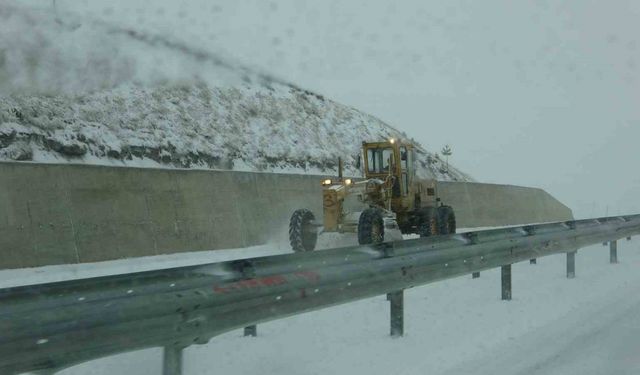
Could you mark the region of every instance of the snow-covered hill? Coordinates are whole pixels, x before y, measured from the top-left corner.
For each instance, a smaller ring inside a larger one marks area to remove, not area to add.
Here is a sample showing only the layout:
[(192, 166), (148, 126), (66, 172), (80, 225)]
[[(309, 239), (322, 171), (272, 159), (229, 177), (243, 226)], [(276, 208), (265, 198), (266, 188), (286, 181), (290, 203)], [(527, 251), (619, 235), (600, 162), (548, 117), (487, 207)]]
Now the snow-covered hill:
[[(200, 168), (305, 173), (335, 174), (338, 155), (346, 159), (346, 173), (356, 174), (355, 162), (362, 141), (410, 137), (374, 117), (233, 62), (215, 54), (166, 37), (114, 26), (98, 20), (77, 23), (68, 18), (61, 20), (53, 13), (3, 2), (0, 6), (0, 127), (0, 160), (163, 167)], [(471, 178), (418, 145), (418, 175), (446, 180), (467, 180)]]

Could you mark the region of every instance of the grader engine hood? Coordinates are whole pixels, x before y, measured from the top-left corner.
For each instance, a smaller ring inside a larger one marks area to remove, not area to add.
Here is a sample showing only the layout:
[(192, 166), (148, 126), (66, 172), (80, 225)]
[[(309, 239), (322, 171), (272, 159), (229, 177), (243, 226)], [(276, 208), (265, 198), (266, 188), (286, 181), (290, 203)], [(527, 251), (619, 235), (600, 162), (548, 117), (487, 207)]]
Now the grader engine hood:
[(324, 230), (329, 232), (333, 232), (338, 231), (338, 225), (340, 220), (340, 216), (342, 212), (342, 200), (343, 199), (339, 198), (338, 190), (333, 187), (323, 189), (323, 210), (324, 216), (323, 220), (324, 226)]
[(357, 218), (354, 220), (350, 214), (357, 212), (358, 213), (371, 205), (381, 205), (384, 201), (384, 181), (373, 179), (355, 182), (349, 179), (324, 184), (323, 195), (323, 215), (324, 232), (347, 232), (356, 230), (358, 222)]

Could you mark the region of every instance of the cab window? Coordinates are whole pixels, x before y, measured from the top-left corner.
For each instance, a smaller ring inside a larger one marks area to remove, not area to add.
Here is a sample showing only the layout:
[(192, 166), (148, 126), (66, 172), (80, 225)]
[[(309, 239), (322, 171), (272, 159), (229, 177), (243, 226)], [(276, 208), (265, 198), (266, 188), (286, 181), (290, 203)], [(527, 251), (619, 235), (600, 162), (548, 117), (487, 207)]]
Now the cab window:
[(408, 195), (409, 191), (409, 181), (408, 176), (406, 172), (403, 172), (402, 175), (403, 193), (404, 196)]
[(406, 171), (408, 168), (408, 162), (409, 156), (407, 150), (407, 148), (403, 146), (400, 149), (401, 169)]
[(377, 148), (373, 149), (367, 149), (368, 172), (373, 173), (389, 173), (389, 165), (393, 152), (391, 148)]

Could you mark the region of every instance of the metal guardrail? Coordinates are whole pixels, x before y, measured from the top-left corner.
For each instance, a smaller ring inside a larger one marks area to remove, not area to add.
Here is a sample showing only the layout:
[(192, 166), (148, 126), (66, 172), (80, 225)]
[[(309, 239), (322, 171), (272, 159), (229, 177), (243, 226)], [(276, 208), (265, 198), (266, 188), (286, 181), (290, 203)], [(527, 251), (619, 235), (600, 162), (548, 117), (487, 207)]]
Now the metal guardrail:
[(574, 272), (575, 251), (581, 247), (602, 242), (610, 242), (613, 263), (617, 239), (640, 234), (640, 215), (633, 215), (515, 227), (393, 242), (372, 246), (356, 246), (312, 252), (271, 256), (163, 270), (11, 288), (0, 289), (0, 374), (8, 374), (35, 371), (52, 373), (75, 364), (118, 353), (152, 347), (165, 347), (164, 374), (181, 373), (182, 349), (194, 344), (202, 344), (219, 334), (246, 326), (245, 334), (255, 334), (255, 324), (296, 314), (387, 293), (391, 304), (391, 334), (402, 335), (403, 289), (502, 266), (502, 299), (511, 299), (511, 264), (557, 253), (567, 253), (567, 276)]

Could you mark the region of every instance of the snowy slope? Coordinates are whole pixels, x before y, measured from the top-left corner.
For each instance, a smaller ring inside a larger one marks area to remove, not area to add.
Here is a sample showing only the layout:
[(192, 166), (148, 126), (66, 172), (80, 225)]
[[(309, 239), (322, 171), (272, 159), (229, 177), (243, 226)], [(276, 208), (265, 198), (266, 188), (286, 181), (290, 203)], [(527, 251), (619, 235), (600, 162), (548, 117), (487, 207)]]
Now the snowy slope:
[[(0, 48), (3, 52), (0, 69), (0, 160), (166, 167), (334, 174), (338, 155), (345, 159), (347, 174), (357, 174), (355, 163), (362, 141), (410, 137), (374, 117), (225, 59), (218, 55), (166, 37), (114, 26), (98, 20), (76, 23), (71, 19), (62, 20), (47, 12), (4, 2), (0, 7)], [(420, 176), (449, 180), (469, 180), (469, 177), (419, 146), (417, 158)]]

